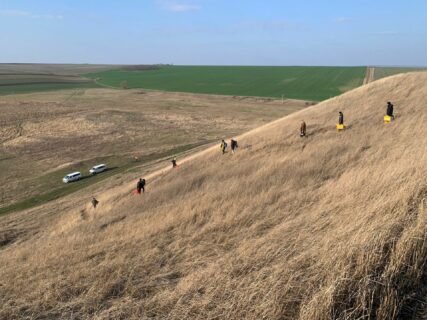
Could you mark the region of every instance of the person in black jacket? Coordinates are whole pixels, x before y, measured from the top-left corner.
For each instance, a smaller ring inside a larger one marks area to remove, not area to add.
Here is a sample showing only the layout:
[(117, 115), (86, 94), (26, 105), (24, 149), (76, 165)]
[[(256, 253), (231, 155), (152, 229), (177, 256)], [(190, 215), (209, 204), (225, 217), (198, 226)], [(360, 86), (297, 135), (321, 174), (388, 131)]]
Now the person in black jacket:
[(145, 179), (140, 178), (138, 182), (137, 183), (137, 193), (140, 194), (141, 194), (141, 189), (143, 193), (144, 191), (145, 193), (145, 183), (146, 183)]
[(339, 115), (339, 122), (338, 120), (339, 125), (343, 125), (344, 123), (344, 116), (342, 112), (340, 110)]
[(233, 139), (231, 139), (231, 147), (232, 153), (233, 155), (238, 147), (237, 141)]
[(222, 153), (223, 154), (227, 153), (226, 152), (227, 146), (227, 144), (224, 139), (223, 139), (220, 146)]
[(394, 108), (394, 107), (392, 103), (391, 102), (387, 102), (387, 108), (386, 112), (387, 116), (390, 116), (393, 120), (394, 118), (394, 114), (393, 116)]
[(175, 156), (171, 161), (172, 163), (172, 167), (175, 168), (177, 167), (177, 160)]

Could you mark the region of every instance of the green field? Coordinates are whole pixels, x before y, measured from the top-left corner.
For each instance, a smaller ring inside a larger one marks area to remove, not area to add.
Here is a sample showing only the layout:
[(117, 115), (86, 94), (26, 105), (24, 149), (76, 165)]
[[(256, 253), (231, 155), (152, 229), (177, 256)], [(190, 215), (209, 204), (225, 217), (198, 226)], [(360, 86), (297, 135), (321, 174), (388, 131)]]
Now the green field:
[[(366, 67), (282, 67), (272, 66), (268, 67), (246, 66), (179, 66), (157, 65), (130, 65), (126, 66), (112, 65), (67, 65), (21, 64), (0, 64), (0, 95), (26, 93), (67, 89), (108, 87), (122, 88), (126, 82), (126, 88), (137, 88), (178, 92), (227, 95), (238, 96), (253, 96), (279, 98), (283, 97), (293, 99), (320, 101), (336, 96), (361, 85), (366, 74)], [(421, 68), (375, 67), (374, 80), (402, 73), (425, 70)]]
[(36, 83), (10, 84), (11, 85), (0, 85), (0, 95), (9, 94), (15, 94), (36, 92), (49, 91), (61, 90), (66, 89), (91, 88), (96, 88), (100, 86), (93, 82), (62, 82), (42, 83), (38, 82)]
[(411, 68), (391, 67), (375, 67), (374, 78), (376, 80), (402, 73), (405, 73), (417, 71), (426, 71), (427, 69), (425, 68)]
[(206, 66), (164, 66), (156, 70), (134, 71), (114, 70), (85, 74), (86, 77), (96, 79), (99, 84), (120, 88), (123, 82), (127, 82), (127, 87), (182, 92), (244, 96), (256, 96), (281, 98), (282, 94), (286, 98), (319, 101), (327, 99), (359, 86), (363, 83), (366, 71), (366, 67), (272, 67)]

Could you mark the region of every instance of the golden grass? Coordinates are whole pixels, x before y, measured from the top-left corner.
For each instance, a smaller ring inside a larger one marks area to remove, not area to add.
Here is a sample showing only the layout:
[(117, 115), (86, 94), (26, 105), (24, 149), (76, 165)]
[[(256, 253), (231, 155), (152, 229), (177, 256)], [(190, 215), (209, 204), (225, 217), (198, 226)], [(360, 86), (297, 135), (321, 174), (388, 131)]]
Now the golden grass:
[[(79, 89), (5, 96), (0, 101), (0, 190), (0, 208), (60, 188), (62, 184), (61, 179), (67, 173), (84, 170), (84, 174), (94, 165), (105, 162), (111, 167), (124, 167), (136, 157), (147, 160), (150, 156), (190, 145), (205, 144), (237, 133), (241, 133), (306, 107), (307, 101), (285, 100), (283, 104), (279, 100), (251, 98), (242, 100), (231, 97), (133, 90), (89, 89)], [(80, 162), (88, 162), (83, 167)]]
[[(221, 155), (218, 146), (181, 164), (178, 169), (156, 172), (148, 179), (147, 193), (140, 197), (130, 196), (131, 184), (119, 185), (100, 194), (100, 206), (94, 211), (87, 206), (67, 207), (63, 202), (43, 208), (52, 216), (37, 233), (5, 247), (0, 253), (0, 318), (65, 319), (377, 319), (397, 319), (414, 312), (421, 279), (424, 273), (426, 253), (427, 142), (425, 101), (427, 97), (427, 72), (401, 75), (378, 81), (253, 131), (239, 138), (240, 148), (235, 155)], [(396, 121), (388, 126), (382, 123), (387, 100), (395, 103)], [(338, 110), (344, 111), (348, 129), (340, 133), (334, 131)], [(299, 122), (302, 118), (308, 123), (308, 138), (298, 137)], [(13, 226), (14, 218), (8, 216), (5, 222), (0, 221), (0, 230)], [(24, 215), (16, 215), (17, 224)]]

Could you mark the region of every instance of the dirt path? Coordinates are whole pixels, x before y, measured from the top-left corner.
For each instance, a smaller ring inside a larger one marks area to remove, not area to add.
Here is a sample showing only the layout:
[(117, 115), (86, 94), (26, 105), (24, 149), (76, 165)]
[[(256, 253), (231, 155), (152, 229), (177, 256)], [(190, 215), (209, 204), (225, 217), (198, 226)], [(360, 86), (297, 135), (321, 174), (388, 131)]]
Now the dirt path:
[(363, 83), (363, 85), (365, 85), (374, 81), (375, 68), (373, 67), (367, 67), (367, 69), (365, 77)]

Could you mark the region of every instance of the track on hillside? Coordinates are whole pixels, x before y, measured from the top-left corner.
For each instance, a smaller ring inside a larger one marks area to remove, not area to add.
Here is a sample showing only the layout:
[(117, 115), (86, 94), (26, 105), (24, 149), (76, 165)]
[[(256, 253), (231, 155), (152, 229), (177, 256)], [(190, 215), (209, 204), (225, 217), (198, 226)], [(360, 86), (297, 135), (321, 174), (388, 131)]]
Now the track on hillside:
[(374, 74), (375, 76), (375, 68), (373, 67), (367, 67), (366, 73), (365, 77), (363, 81), (363, 85), (369, 84), (370, 83), (374, 81), (375, 79)]

